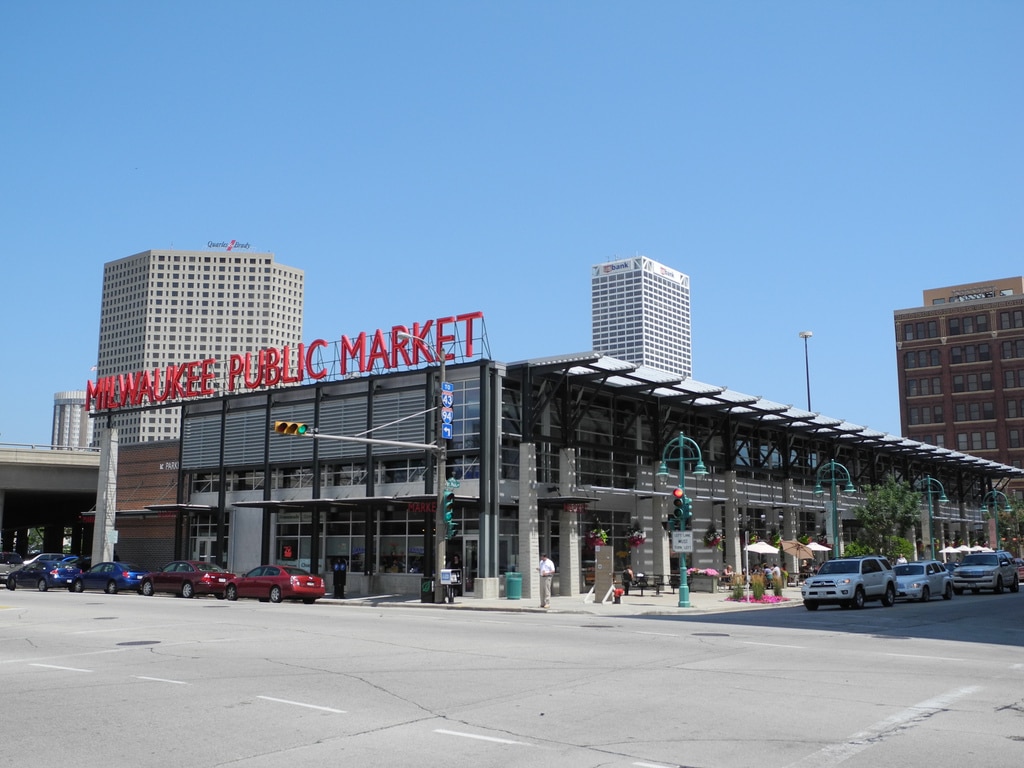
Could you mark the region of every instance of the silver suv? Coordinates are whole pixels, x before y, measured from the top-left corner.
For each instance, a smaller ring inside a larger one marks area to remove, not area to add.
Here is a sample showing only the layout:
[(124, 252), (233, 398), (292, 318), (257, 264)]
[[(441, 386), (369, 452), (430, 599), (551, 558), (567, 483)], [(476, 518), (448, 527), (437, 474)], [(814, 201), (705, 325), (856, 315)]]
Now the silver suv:
[(826, 561), (816, 575), (807, 579), (802, 586), (803, 605), (811, 612), (823, 604), (837, 604), (844, 608), (862, 608), (867, 600), (880, 600), (885, 607), (894, 606), (896, 597), (896, 580), (891, 566), (887, 559), (879, 556), (866, 556), (862, 557), (839, 558)]
[(969, 589), (976, 594), (982, 589), (989, 589), (998, 594), (1009, 588), (1011, 592), (1018, 592), (1020, 587), (1017, 567), (1011, 554), (1002, 550), (985, 553), (967, 553), (953, 572), (953, 587), (956, 594), (962, 594), (965, 589)]

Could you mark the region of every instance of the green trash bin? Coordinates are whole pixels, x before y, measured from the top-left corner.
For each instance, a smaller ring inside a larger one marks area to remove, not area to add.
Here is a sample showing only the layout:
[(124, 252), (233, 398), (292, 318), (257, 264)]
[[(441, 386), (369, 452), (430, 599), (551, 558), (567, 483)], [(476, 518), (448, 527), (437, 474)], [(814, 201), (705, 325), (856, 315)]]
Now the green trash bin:
[(421, 576), (421, 591), (420, 595), (421, 599), (421, 603), (435, 603), (434, 583), (433, 579), (427, 576)]
[(522, 596), (522, 574), (515, 572), (507, 572), (505, 575), (506, 598), (510, 600), (519, 600)]

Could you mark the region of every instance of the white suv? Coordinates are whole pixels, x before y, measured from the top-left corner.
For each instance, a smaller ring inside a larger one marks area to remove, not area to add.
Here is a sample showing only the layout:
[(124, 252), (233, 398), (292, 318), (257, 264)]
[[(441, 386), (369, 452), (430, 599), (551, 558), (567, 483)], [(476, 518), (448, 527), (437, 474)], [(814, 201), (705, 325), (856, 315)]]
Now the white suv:
[(885, 607), (894, 606), (896, 597), (896, 581), (892, 568), (887, 559), (879, 556), (865, 556), (863, 557), (839, 558), (826, 561), (816, 575), (807, 579), (802, 586), (802, 595), (805, 607), (813, 612), (822, 604), (837, 604), (844, 608), (862, 608), (867, 600), (880, 600)]
[(953, 572), (953, 588), (956, 594), (962, 594), (965, 589), (969, 589), (976, 594), (982, 589), (989, 589), (996, 593), (1002, 593), (1006, 587), (1012, 592), (1018, 592), (1020, 587), (1017, 567), (1009, 553), (1004, 551), (984, 552), (966, 554)]

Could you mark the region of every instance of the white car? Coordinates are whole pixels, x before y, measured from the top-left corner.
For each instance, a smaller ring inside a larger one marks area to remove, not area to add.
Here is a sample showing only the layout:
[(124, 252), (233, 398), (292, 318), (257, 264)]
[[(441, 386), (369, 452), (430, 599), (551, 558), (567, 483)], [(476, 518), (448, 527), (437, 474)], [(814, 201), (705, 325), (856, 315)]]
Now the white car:
[(805, 581), (801, 588), (805, 609), (812, 611), (824, 604), (837, 604), (842, 608), (863, 608), (865, 601), (879, 600), (883, 606), (890, 607), (896, 602), (896, 584), (891, 565), (885, 558), (878, 556), (865, 556), (833, 559), (825, 562), (816, 574)]
[(953, 596), (953, 579), (950, 573), (941, 562), (934, 560), (925, 560), (896, 565), (894, 569), (897, 583), (897, 597), (912, 600), (929, 601), (931, 597), (941, 595), (943, 599), (950, 600)]

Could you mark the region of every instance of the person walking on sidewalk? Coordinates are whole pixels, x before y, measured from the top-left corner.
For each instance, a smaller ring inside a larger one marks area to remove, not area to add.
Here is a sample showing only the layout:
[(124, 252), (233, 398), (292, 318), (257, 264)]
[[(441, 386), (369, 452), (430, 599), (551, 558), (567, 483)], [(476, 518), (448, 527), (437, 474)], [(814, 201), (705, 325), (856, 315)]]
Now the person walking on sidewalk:
[(541, 608), (549, 608), (552, 589), (553, 576), (555, 572), (555, 565), (546, 553), (541, 555), (538, 567), (538, 571), (540, 575), (540, 596)]

